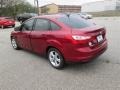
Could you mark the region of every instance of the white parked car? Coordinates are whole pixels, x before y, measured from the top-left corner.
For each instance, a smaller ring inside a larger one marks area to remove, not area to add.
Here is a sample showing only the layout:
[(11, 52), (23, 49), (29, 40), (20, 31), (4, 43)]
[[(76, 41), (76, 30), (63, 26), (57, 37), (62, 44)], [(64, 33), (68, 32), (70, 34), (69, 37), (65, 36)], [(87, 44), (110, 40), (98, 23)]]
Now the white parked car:
[(78, 13), (78, 15), (79, 15), (83, 18), (88, 19), (92, 19), (92, 15), (85, 13)]

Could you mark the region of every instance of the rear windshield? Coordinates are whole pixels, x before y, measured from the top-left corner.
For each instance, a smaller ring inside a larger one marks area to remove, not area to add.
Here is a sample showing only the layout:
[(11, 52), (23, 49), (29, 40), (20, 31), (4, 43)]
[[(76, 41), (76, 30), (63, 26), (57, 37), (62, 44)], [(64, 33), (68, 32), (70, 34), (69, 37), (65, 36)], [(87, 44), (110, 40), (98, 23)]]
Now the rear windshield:
[(95, 25), (87, 20), (83, 19), (78, 15), (74, 15), (66, 16), (68, 15), (58, 18), (58, 22), (59, 21), (65, 24), (66, 25), (71, 27), (72, 28), (77, 28), (77, 29), (89, 27)]

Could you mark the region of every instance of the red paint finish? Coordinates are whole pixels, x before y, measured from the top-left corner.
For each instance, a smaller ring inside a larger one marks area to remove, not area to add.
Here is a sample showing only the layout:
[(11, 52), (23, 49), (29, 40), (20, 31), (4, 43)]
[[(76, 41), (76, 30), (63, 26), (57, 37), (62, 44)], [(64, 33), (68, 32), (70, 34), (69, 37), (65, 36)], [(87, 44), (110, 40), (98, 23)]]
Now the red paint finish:
[[(60, 28), (59, 30), (51, 30), (51, 29), (47, 31), (42, 30), (38, 31), (40, 30), (35, 31), (33, 27), (33, 30), (29, 31), (14, 31), (11, 33), (11, 37), (15, 37), (20, 47), (27, 49), (40, 54), (46, 54), (49, 47), (53, 47), (59, 50), (63, 56), (66, 62), (87, 62), (91, 60), (92, 59), (97, 57), (103, 53), (104, 53), (107, 48), (106, 32), (105, 28), (98, 26), (96, 26), (96, 25), (83, 28), (79, 29), (72, 28), (57, 20), (58, 19), (55, 19), (60, 17), (60, 15), (58, 16), (56, 16), (52, 17), (48, 16), (36, 17), (32, 19), (46, 19), (51, 21), (57, 24)], [(101, 37), (102, 35), (102, 39)]]
[(15, 26), (15, 21), (12, 19), (8, 17), (0, 17), (0, 26), (6, 27), (9, 26)]
[(17, 35), (17, 41), (20, 46), (21, 47), (25, 49), (32, 50), (31, 44), (30, 41), (30, 37), (31, 31), (26, 31), (22, 32), (18, 32)]

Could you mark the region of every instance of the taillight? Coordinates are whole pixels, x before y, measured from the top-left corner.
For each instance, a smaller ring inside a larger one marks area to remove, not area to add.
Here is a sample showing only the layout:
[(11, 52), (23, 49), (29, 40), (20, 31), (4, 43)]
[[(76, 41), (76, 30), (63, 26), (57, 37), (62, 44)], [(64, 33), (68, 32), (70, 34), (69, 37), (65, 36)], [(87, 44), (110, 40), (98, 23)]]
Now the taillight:
[(71, 37), (75, 40), (86, 40), (92, 38), (89, 36), (82, 36), (78, 35), (74, 35)]
[(70, 42), (78, 47), (87, 47), (88, 45), (89, 40), (93, 37), (89, 36), (85, 36), (79, 35), (74, 35), (70, 36), (72, 35), (69, 35), (65, 36), (65, 39), (69, 40)]

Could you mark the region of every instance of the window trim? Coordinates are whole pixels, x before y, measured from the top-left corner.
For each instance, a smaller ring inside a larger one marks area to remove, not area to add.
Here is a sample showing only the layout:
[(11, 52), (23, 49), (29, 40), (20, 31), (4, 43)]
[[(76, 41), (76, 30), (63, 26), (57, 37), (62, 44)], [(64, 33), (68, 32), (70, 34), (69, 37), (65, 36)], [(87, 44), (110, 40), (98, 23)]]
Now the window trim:
[(51, 22), (55, 24), (60, 28), (58, 29), (57, 30), (61, 30), (62, 27), (58, 24), (55, 22), (51, 20), (49, 20), (50, 26), (50, 30), (53, 31), (57, 31), (55, 30), (53, 30), (51, 24)]

